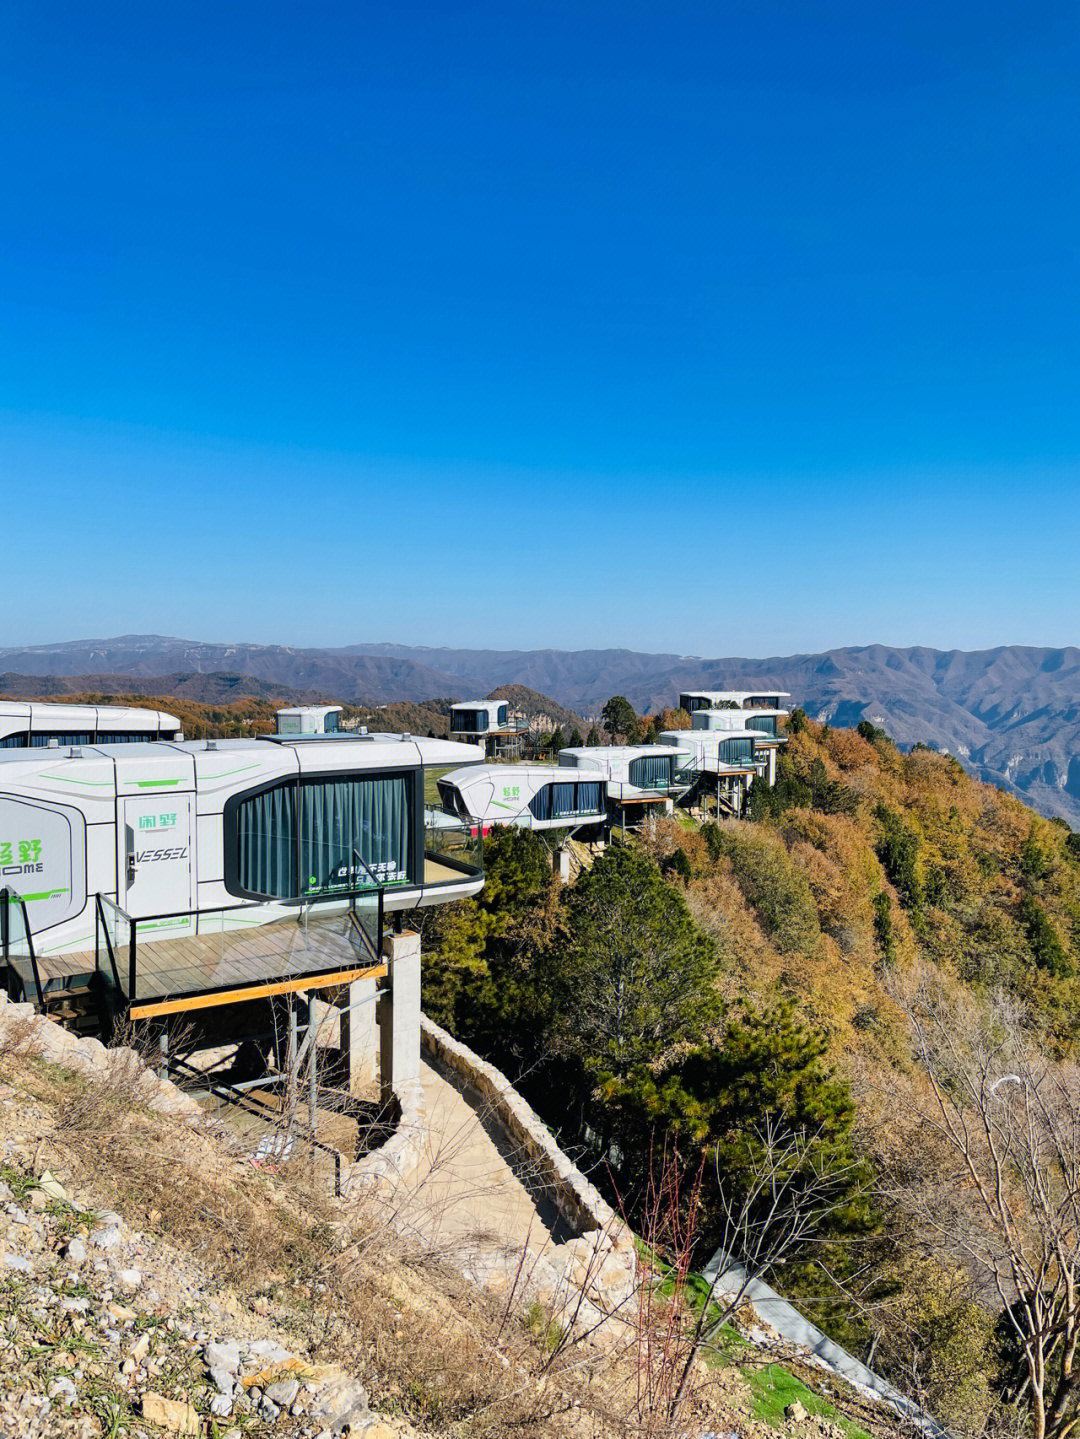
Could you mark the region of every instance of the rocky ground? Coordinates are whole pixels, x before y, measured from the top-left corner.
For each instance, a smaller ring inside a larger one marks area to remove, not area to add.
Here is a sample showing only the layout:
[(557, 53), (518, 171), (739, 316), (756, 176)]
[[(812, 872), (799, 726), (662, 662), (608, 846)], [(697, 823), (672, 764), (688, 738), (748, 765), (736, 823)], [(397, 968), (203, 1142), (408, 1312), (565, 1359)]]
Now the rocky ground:
[[(7, 1138), (0, 1149), (0, 1435), (93, 1437), (126, 1433), (144, 1439), (161, 1432), (239, 1439), (241, 1434), (275, 1433), (287, 1439), (326, 1439), (345, 1434), (391, 1439), (415, 1433), (406, 1422), (373, 1414), (363, 1385), (336, 1366), (313, 1363), (257, 1311), (244, 1313), (239, 1303), (171, 1246), (127, 1224), (117, 1212), (93, 1207), (46, 1171), (36, 1176), (24, 1166), (30, 1157), (17, 1138)], [(0, 1107), (11, 1112), (18, 1104), (11, 1086), (3, 1086)]]
[[(641, 1386), (659, 1383), (629, 1304), (607, 1319), (587, 1300), (560, 1320), (520, 1286), (511, 1262), (471, 1275), (413, 1249), (353, 1204), (332, 1204), (286, 1174), (261, 1171), (186, 1098), (148, 1073), (136, 1056), (69, 1039), (0, 1003), (0, 1439), (121, 1439), (241, 1439), (272, 1435), (287, 1439), (407, 1439), (497, 1439), (512, 1434), (563, 1439), (610, 1439), (669, 1431), (641, 1425)], [(758, 1333), (733, 1361), (699, 1366), (678, 1439), (887, 1439), (895, 1428), (831, 1386), (830, 1395), (843, 1414), (806, 1389), (794, 1396), (752, 1382), (774, 1360), (815, 1385), (813, 1372)], [(573, 1250), (577, 1267), (589, 1272), (588, 1255)]]

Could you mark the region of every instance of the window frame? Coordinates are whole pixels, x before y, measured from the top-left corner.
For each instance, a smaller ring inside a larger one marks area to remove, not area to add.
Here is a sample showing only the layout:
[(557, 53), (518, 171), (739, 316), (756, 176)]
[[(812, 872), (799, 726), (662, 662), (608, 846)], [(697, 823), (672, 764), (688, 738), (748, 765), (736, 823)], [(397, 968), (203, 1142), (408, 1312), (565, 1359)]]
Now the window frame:
[[(423, 880), (416, 877), (424, 862), (424, 773), (422, 768), (396, 767), (362, 770), (341, 769), (300, 772), (278, 777), (230, 796), (225, 800), (222, 811), (223, 883), (228, 894), (265, 903), (295, 904), (339, 901), (351, 892), (343, 890), (303, 894), (299, 889), (301, 874), (300, 790), (303, 784), (402, 779), (406, 781), (407, 880), (388, 886), (379, 886), (397, 892), (422, 886)], [(270, 896), (241, 887), (239, 876), (239, 810), (243, 803), (273, 790), (290, 787), (294, 787), (297, 818), (293, 870), (297, 892), (289, 897)]]

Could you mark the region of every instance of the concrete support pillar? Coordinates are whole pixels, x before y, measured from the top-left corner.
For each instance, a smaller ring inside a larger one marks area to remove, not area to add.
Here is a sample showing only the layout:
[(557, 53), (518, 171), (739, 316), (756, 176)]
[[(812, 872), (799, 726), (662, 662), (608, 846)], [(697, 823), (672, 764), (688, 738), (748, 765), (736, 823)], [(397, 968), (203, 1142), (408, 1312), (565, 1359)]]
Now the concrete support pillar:
[(556, 871), (563, 883), (569, 883), (571, 875), (570, 870), (570, 854), (565, 848), (558, 850), (555, 857), (556, 861)]
[(310, 1021), (315, 1027), (315, 1045), (325, 1048), (338, 1048), (341, 1040), (340, 1029), (340, 1008), (312, 994), (309, 1000)]
[(345, 1005), (340, 1017), (340, 1045), (343, 1061), (345, 1086), (350, 1094), (358, 1096), (369, 1090), (377, 1079), (379, 1043), (376, 1026), (376, 979), (359, 979), (346, 986), (344, 1001)]
[(388, 964), (388, 976), (381, 984), (377, 1018), (380, 1035), (380, 1090), (382, 1102), (387, 1104), (397, 1087), (420, 1078), (421, 942), (419, 934), (408, 931), (401, 934), (385, 935), (383, 952)]

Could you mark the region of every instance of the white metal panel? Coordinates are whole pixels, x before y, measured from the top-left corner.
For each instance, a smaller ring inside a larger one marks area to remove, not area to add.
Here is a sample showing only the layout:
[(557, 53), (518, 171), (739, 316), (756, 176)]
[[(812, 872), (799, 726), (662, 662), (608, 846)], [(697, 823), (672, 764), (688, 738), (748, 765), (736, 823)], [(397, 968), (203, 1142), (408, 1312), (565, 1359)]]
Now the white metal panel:
[(79, 809), (26, 796), (15, 796), (0, 793), (0, 885), (13, 889), (25, 902), (33, 931), (50, 929), (79, 914), (86, 904), (86, 822)]
[[(146, 794), (125, 797), (121, 802), (117, 834), (122, 907), (133, 917), (181, 914), (194, 908), (195, 837), (194, 832), (194, 796), (190, 793)], [(166, 928), (180, 932), (192, 928), (187, 917)]]
[(115, 775), (111, 761), (95, 748), (84, 748), (81, 757), (71, 758), (68, 747), (53, 751), (42, 749), (0, 750), (0, 791), (39, 797), (73, 805), (85, 815), (88, 823), (110, 822), (114, 819)]
[(97, 724), (97, 707), (50, 703), (46, 704), (31, 703), (31, 732), (54, 731), (95, 732)]
[(166, 795), (190, 791), (195, 788), (195, 770), (191, 755), (178, 745), (141, 745), (118, 744), (97, 746), (98, 751), (114, 759), (118, 796), (162, 794)]
[(297, 771), (296, 748), (256, 741), (219, 742), (215, 749), (209, 750), (204, 746), (189, 746), (195, 768), (199, 813), (221, 812), (225, 802), (230, 796), (289, 775), (295, 775)]
[(117, 863), (115, 833), (115, 810), (108, 822), (87, 826), (87, 886), (89, 897), (101, 892), (115, 899), (117, 890)]
[(122, 706), (99, 706), (96, 711), (98, 731), (102, 742), (106, 742), (107, 732), (111, 730), (121, 732), (146, 732), (148, 736), (160, 734), (163, 730), (170, 732), (180, 729), (180, 721), (175, 717), (156, 710)]
[(223, 820), (219, 810), (209, 813), (198, 813), (196, 827), (197, 841), (196, 852), (198, 861), (197, 878), (199, 884), (223, 880), (224, 859), (223, 854)]
[(9, 735), (20, 734), (29, 731), (30, 723), (30, 705), (26, 703), (4, 702), (0, 707), (0, 741)]

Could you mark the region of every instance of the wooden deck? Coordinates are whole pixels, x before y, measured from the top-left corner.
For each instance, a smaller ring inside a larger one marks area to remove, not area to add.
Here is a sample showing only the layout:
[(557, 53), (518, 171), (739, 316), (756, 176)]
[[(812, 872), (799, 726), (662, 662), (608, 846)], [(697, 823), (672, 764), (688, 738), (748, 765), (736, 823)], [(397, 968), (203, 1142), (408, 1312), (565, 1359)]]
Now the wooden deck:
[[(292, 918), (224, 930), (217, 929), (183, 937), (154, 940), (138, 938), (136, 950), (136, 993), (129, 997), (134, 1018), (312, 988), (312, 976), (318, 976), (320, 987), (383, 974), (386, 966), (374, 964), (350, 942), (343, 916), (302, 925)], [(94, 972), (96, 959), (92, 950), (38, 958), (41, 982)], [(115, 958), (124, 990), (128, 984), (128, 952), (125, 946)]]

